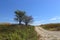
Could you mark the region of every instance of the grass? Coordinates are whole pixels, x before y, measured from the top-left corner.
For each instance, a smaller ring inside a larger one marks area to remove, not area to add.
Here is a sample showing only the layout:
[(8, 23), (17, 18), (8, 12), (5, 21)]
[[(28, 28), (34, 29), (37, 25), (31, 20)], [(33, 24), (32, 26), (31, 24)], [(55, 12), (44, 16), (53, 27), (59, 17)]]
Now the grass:
[(27, 26), (27, 27), (23, 25), (0, 25), (0, 40), (37, 40), (37, 34), (34, 29), (34, 26)]
[(50, 24), (46, 24), (40, 25), (42, 27), (47, 30), (54, 31), (60, 31), (60, 23), (54, 23)]

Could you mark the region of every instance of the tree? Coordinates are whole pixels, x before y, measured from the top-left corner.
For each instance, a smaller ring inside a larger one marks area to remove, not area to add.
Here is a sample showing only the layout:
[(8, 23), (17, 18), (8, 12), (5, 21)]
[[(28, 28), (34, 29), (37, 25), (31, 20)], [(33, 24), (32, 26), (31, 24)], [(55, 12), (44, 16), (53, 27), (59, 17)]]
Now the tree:
[(25, 12), (17, 10), (16, 12), (15, 10), (15, 15), (16, 17), (14, 19), (19, 22), (20, 25), (23, 19), (24, 14), (25, 16)]
[(23, 18), (23, 22), (24, 22), (26, 26), (33, 21), (33, 20), (32, 16), (26, 16), (26, 14)]

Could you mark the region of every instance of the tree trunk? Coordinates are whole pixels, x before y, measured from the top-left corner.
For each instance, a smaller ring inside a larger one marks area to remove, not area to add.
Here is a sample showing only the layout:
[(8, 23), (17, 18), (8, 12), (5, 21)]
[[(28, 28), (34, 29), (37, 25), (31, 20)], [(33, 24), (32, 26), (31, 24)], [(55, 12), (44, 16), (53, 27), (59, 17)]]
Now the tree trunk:
[(21, 21), (19, 21), (19, 25), (21, 25)]
[(25, 25), (27, 26), (28, 24), (26, 21)]

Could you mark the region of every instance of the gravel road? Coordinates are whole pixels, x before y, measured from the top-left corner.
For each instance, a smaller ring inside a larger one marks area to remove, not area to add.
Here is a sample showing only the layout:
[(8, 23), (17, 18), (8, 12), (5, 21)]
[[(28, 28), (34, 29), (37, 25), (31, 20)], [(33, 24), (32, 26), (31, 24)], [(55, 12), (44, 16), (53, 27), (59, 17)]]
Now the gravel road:
[(46, 30), (41, 27), (35, 27), (35, 30), (39, 36), (40, 35), (42, 36), (38, 39), (41, 40), (60, 40), (60, 31), (50, 31)]

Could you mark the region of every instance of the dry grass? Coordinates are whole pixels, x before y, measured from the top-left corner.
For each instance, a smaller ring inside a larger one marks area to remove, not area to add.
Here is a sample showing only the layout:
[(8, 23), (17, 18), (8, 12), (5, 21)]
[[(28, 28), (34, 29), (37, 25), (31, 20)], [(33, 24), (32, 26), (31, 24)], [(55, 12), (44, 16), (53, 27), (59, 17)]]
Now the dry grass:
[(40, 26), (47, 30), (56, 31), (60, 31), (60, 23), (56, 23), (52, 24), (44, 24)]

